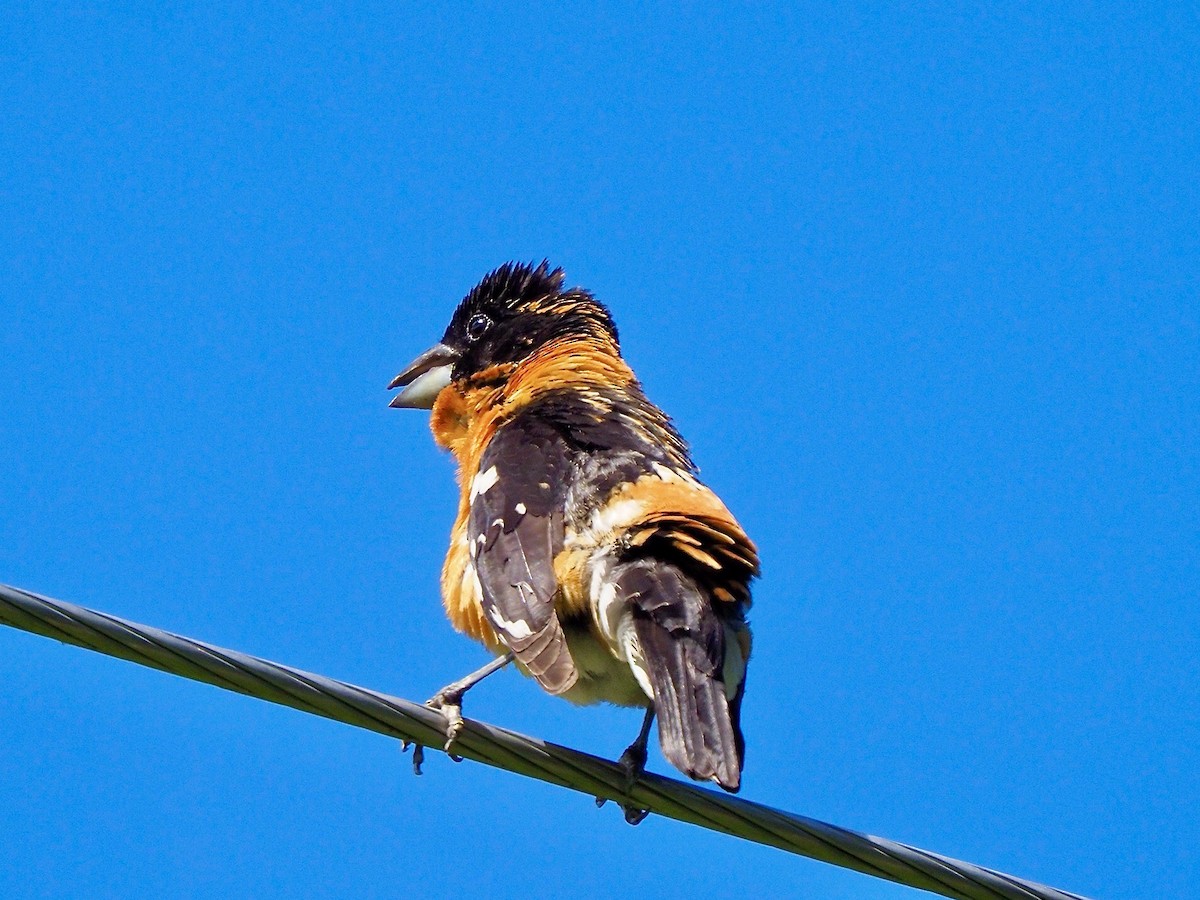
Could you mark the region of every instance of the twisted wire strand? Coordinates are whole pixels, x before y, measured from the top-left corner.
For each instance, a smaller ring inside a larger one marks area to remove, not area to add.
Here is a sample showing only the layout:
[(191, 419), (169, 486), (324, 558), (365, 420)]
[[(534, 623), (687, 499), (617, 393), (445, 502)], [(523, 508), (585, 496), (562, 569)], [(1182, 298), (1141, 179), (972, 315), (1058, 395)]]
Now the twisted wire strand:
[[(670, 818), (944, 896), (966, 900), (1087, 900), (1074, 894), (879, 837), (867, 835), (646, 772), (628, 792), (624, 771), (613, 762), (467, 718), (454, 750), (456, 755), (597, 797), (614, 800)], [(442, 748), (445, 723), (441, 713), (410, 701), (164, 631), (0, 583), (0, 624), (46, 637), (431, 748)]]

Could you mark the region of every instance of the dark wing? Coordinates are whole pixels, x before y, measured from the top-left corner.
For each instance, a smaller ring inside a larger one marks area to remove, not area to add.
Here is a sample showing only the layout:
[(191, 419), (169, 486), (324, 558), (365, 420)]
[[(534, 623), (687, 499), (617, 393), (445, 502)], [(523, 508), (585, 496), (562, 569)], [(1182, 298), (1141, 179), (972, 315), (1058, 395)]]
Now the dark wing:
[(558, 588), (553, 568), (554, 558), (562, 548), (564, 532), (563, 508), (571, 473), (571, 449), (554, 426), (527, 412), (502, 425), (491, 439), (471, 485), (468, 530), (474, 564), (480, 582), (484, 612), (502, 640), (548, 693), (561, 694), (574, 685), (578, 677), (553, 602)]

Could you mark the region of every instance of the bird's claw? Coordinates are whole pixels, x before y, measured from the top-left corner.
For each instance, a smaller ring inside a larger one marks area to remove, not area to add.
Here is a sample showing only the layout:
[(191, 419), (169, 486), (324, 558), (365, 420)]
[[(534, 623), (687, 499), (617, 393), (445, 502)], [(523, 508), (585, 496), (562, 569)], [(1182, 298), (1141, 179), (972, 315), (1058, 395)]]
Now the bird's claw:
[(414, 741), (407, 739), (402, 739), (401, 753), (407, 752), (410, 747), (413, 747), (412, 764), (413, 772), (415, 776), (419, 776), (423, 775), (422, 766), (424, 762), (424, 746)]
[[(649, 814), (649, 810), (640, 808), (634, 805), (617, 801), (623, 812), (625, 820), (630, 826), (635, 826), (641, 823)], [(601, 808), (608, 802), (606, 798), (598, 796), (595, 799), (597, 808)]]
[(649, 810), (645, 809), (641, 809), (631, 805), (622, 805), (625, 821), (632, 826), (637, 826), (649, 816)]
[(456, 755), (451, 751), (464, 726), (461, 704), (464, 691), (443, 689), (426, 701), (425, 706), (431, 709), (441, 712), (446, 721), (444, 750), (451, 759), (456, 762), (462, 762), (462, 757)]
[(422, 776), (422, 766), (424, 762), (424, 746), (418, 743), (412, 742), (405, 740), (402, 746), (402, 752), (407, 749), (410, 744), (413, 746), (412, 767), (415, 776)]
[[(644, 771), (647, 759), (647, 751), (645, 745), (640, 740), (626, 748), (615, 764), (625, 773), (625, 793), (629, 794)], [(636, 806), (618, 801), (623, 811), (626, 822), (635, 827), (649, 815), (649, 810), (643, 809)], [(598, 808), (603, 807), (608, 799), (597, 796), (595, 801)]]

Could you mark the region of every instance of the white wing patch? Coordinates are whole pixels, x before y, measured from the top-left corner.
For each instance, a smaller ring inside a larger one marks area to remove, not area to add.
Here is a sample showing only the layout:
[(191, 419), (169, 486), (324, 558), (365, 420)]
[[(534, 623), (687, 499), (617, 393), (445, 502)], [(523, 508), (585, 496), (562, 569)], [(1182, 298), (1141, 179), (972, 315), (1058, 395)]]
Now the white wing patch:
[(490, 468), (483, 472), (476, 474), (472, 480), (470, 493), (469, 502), (473, 504), (477, 497), (486, 493), (498, 482), (499, 478), (498, 468), (493, 464)]
[(532, 636), (532, 631), (527, 623), (523, 621), (511, 621), (506, 619), (497, 605), (491, 605), (487, 610), (489, 617), (496, 628), (505, 634), (515, 639), (521, 640)]

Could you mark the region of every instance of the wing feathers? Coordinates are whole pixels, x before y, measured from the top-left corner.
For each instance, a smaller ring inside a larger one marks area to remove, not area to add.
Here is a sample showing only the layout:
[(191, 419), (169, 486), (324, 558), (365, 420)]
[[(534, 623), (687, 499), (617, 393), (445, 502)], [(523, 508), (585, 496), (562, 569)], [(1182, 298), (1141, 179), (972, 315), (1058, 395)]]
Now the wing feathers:
[(558, 694), (572, 688), (578, 677), (554, 604), (558, 588), (552, 562), (562, 547), (564, 531), (562, 507), (569, 473), (569, 450), (552, 428), (527, 415), (513, 420), (498, 429), (479, 464), (480, 471), (495, 474), (480, 482), (482, 489), (473, 493), (467, 536), (478, 547), (475, 560), (484, 612), (503, 642), (548, 692)]

